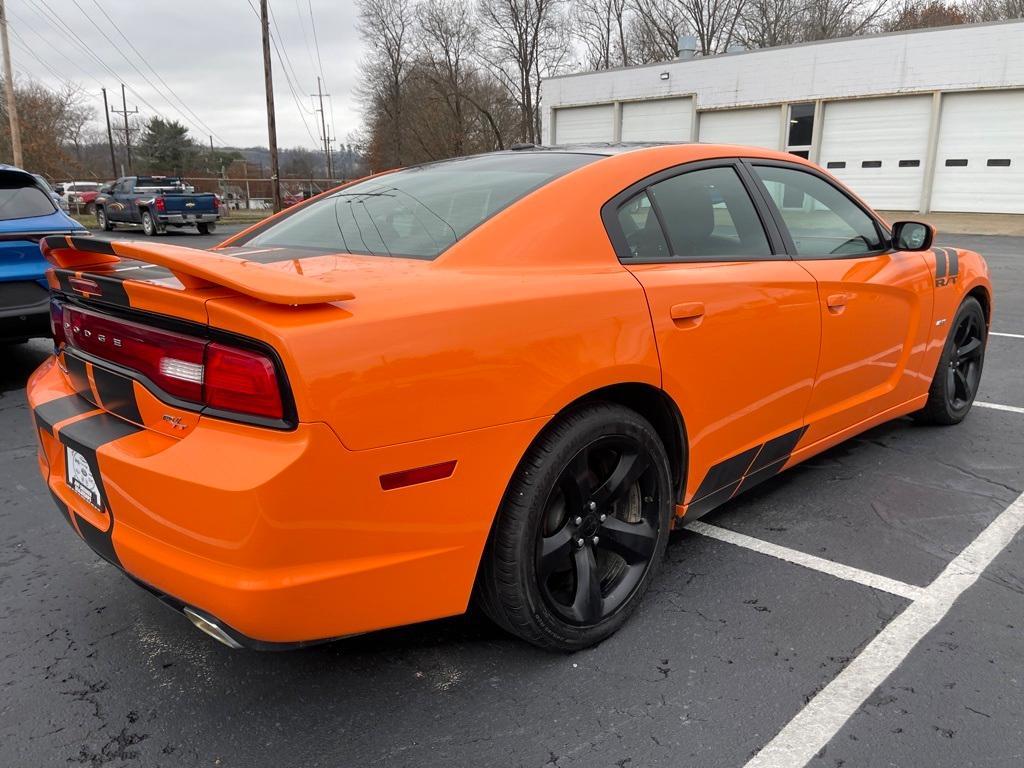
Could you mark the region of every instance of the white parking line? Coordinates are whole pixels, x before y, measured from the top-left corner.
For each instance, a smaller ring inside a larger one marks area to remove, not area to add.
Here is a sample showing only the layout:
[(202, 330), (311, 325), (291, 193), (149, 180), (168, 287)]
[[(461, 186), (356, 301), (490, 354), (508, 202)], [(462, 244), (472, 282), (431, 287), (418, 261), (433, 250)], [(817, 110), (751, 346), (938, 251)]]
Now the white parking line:
[(1019, 334), (1002, 332), (998, 332), (990, 331), (989, 334), (991, 336), (1006, 337), (1011, 338), (1024, 339), (1024, 334)]
[(1012, 406), (975, 400), (974, 406), (1009, 412), (1024, 414), (1024, 407)]
[(924, 590), (920, 587), (911, 585), (883, 576), (838, 563), (726, 529), (697, 520), (683, 526), (687, 529), (708, 537), (739, 546), (788, 562), (912, 600), (919, 598)]
[(918, 642), (943, 618), (960, 595), (975, 582), (984, 570), (1024, 527), (1024, 493), (987, 526), (902, 613), (885, 627), (844, 670), (823, 689), (761, 750), (747, 763), (745, 768), (802, 768), (828, 743), (878, 686), (882, 684), (910, 653)]

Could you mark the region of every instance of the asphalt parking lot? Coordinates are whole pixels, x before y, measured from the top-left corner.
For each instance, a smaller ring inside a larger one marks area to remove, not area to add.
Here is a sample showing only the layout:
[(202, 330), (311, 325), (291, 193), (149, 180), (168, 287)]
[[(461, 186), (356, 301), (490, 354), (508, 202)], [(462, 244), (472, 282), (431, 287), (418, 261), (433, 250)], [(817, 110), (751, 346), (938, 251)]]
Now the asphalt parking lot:
[[(990, 339), (980, 401), (1008, 408), (976, 407), (962, 425), (949, 428), (919, 427), (904, 419), (883, 425), (765, 483), (701, 520), (708, 528), (674, 533), (666, 565), (638, 612), (622, 631), (598, 647), (572, 656), (547, 654), (505, 636), (475, 614), (276, 655), (232, 651), (203, 636), (100, 559), (67, 530), (37, 474), (35, 438), (24, 398), (23, 381), (48, 352), (43, 341), (4, 349), (0, 375), (0, 676), (0, 766), (557, 766), (742, 766), (769, 744), (756, 764), (778, 768), (805, 764), (785, 751), (812, 733), (823, 742), (809, 756), (813, 766), (1017, 766), (1024, 763), (1024, 533), (996, 550), (988, 539), (1024, 489), (1024, 237), (942, 236), (940, 244), (977, 248), (989, 258), (996, 290), (996, 316)], [(168, 235), (184, 245), (212, 245), (194, 234)], [(976, 564), (980, 578), (956, 582)]]

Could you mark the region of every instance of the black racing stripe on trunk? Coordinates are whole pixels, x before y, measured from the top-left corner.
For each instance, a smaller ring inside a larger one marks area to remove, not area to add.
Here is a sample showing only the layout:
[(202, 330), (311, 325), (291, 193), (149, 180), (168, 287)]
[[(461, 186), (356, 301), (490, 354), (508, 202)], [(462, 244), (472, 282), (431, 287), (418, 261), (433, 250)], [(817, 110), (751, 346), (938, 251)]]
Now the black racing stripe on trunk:
[(142, 420), (138, 407), (132, 379), (94, 365), (93, 370), (93, 380), (95, 384), (97, 394), (103, 407), (109, 411), (125, 419), (141, 424)]
[(699, 500), (728, 486), (738, 483), (751, 465), (762, 446), (757, 446), (725, 460), (713, 466), (704, 478), (693, 497), (694, 501)]
[(936, 278), (942, 278), (946, 276), (947, 270), (947, 257), (944, 250), (939, 248), (934, 248), (933, 253), (935, 254), (936, 266), (935, 265), (936, 273)]
[(751, 475), (771, 465), (788, 459), (796, 445), (808, 429), (808, 424), (797, 429), (768, 441), (765, 444), (746, 474)]
[(99, 285), (101, 292), (98, 296), (90, 294), (87, 299), (94, 302), (100, 302), (119, 307), (128, 308), (132, 307), (122, 279), (115, 279), (108, 276), (90, 272), (83, 272), (83, 276), (95, 282)]
[(93, 397), (87, 374), (86, 363), (82, 360), (65, 352), (64, 357), (64, 363), (68, 373), (71, 383), (77, 394), (91, 401)]
[(103, 276), (113, 280), (123, 281), (127, 280), (148, 281), (170, 278), (174, 277), (174, 273), (165, 267), (145, 264), (144, 262), (129, 262), (126, 266), (123, 261), (114, 271)]
[(38, 428), (42, 429), (52, 435), (55, 424), (75, 416), (81, 415), (95, 409), (94, 405), (77, 394), (66, 395), (37, 406), (34, 410), (34, 417)]
[(99, 492), (103, 509), (110, 517), (111, 523), (107, 531), (101, 531), (79, 516), (78, 521), (79, 528), (86, 543), (103, 558), (116, 565), (121, 565), (112, 543), (112, 532), (116, 522), (110, 507), (108, 497), (98, 463), (97, 451), (101, 446), (142, 430), (143, 429), (108, 413), (100, 413), (68, 425), (60, 430), (58, 434), (60, 442), (66, 447), (78, 453), (85, 459)]
[(75, 295), (75, 292), (69, 281), (70, 277), (74, 276), (74, 272), (62, 269), (54, 270), (59, 285), (62, 292), (69, 295)]

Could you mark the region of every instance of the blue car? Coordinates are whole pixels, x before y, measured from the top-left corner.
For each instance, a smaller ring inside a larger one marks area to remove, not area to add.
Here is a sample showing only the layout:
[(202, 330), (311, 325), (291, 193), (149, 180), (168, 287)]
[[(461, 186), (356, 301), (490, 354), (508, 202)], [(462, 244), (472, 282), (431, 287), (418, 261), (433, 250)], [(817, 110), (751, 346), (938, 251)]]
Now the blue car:
[(54, 234), (87, 234), (87, 230), (59, 209), (48, 192), (32, 174), (13, 166), (0, 164), (0, 342), (22, 341), (33, 337), (49, 335), (49, 295), (45, 275), (48, 264), (41, 255), (39, 241), (44, 236)]

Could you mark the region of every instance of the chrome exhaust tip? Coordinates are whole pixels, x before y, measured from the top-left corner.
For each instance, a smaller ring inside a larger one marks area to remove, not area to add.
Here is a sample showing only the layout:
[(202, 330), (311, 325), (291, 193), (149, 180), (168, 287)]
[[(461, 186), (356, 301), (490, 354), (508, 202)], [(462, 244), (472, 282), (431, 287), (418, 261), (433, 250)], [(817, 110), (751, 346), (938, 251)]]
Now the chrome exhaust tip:
[(216, 623), (214, 619), (201, 614), (187, 606), (183, 608), (183, 612), (188, 619), (202, 632), (213, 638), (228, 647), (234, 649), (241, 649), (244, 647)]

